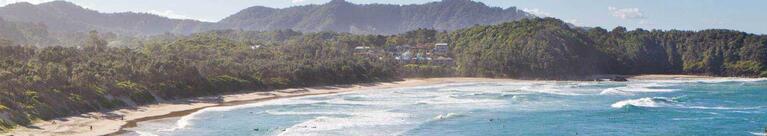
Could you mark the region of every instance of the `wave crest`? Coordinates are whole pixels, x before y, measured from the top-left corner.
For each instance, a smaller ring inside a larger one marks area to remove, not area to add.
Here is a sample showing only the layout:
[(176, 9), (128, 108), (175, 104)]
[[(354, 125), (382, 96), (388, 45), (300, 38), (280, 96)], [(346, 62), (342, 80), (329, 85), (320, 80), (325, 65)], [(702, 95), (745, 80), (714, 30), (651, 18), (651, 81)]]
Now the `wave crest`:
[(662, 107), (673, 106), (676, 101), (670, 98), (662, 97), (645, 97), (647, 98), (633, 99), (625, 100), (617, 102), (611, 105), (611, 107), (616, 108), (622, 108), (627, 106), (648, 107)]
[(457, 117), (461, 117), (463, 116), (462, 114), (452, 113), (449, 113), (445, 114), (441, 114), (434, 117), (433, 120), (443, 120)]

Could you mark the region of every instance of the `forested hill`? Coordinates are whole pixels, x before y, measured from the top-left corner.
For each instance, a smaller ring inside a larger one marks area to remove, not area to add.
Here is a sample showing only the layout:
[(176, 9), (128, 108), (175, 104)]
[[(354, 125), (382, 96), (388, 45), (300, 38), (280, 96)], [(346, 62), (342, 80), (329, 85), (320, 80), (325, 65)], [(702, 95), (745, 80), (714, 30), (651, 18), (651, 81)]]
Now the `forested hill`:
[(154, 103), (185, 98), (214, 95), (244, 91), (261, 91), (284, 88), (386, 81), (397, 79), (397, 63), (390, 59), (374, 59), (352, 55), (354, 46), (367, 42), (355, 39), (377, 38), (375, 37), (330, 33), (302, 34), (290, 31), (267, 32), (257, 35), (274, 35), (275, 40), (264, 39), (273, 42), (262, 46), (254, 46), (254, 43), (236, 40), (231, 37), (214, 33), (205, 33), (181, 37), (171, 37), (161, 36), (140, 42), (142, 46), (138, 49), (107, 47), (107, 43), (98, 32), (93, 31), (80, 47), (51, 47), (17, 46), (9, 42), (0, 42), (0, 131), (5, 131), (18, 125), (26, 125), (37, 119), (48, 119), (88, 112)]
[(44, 24), (52, 32), (64, 32), (68, 33), (77, 32), (87, 32), (92, 30), (96, 30), (104, 32), (111, 32), (120, 34), (137, 35), (151, 35), (167, 33), (189, 34), (193, 32), (197, 32), (208, 23), (192, 20), (187, 20), (171, 19), (153, 14), (125, 12), (123, 13), (102, 13), (93, 10), (87, 9), (69, 2), (61, 1), (54, 1), (35, 5), (24, 2), (7, 5), (0, 8), (0, 17), (8, 21), (29, 23)]
[[(493, 77), (537, 79), (570, 79), (583, 80), (592, 75), (605, 74), (697, 74), (723, 76), (767, 77), (767, 36), (727, 30), (683, 31), (654, 31), (638, 30), (628, 31), (621, 26), (610, 31), (600, 28), (577, 28), (555, 18), (535, 18), (493, 25), (479, 26), (448, 32), (425, 29), (420, 29), (392, 36), (372, 35), (357, 35), (331, 32), (303, 33), (290, 30), (263, 32), (232, 30), (213, 31), (185, 36), (163, 35), (136, 41), (133, 48), (108, 47), (103, 35), (95, 31), (89, 33), (78, 47), (39, 46), (19, 46), (13, 40), (33, 39), (39, 34), (22, 34), (14, 31), (21, 29), (43, 28), (37, 26), (14, 23), (0, 23), (0, 32), (18, 34), (0, 41), (0, 131), (21, 124), (27, 124), (36, 119), (49, 119), (86, 112), (152, 103), (168, 100), (243, 91), (254, 91), (281, 88), (394, 80), (400, 78), (414, 75)], [(450, 43), (450, 55), (456, 59), (456, 66), (423, 64), (401, 64), (383, 50), (394, 45), (434, 43), (438, 42)], [(360, 46), (372, 47), (373, 51), (366, 55), (358, 55), (354, 49)], [(44, 35), (44, 29), (38, 32)], [(438, 74), (422, 74), (432, 72)]]
[(358, 34), (395, 34), (422, 28), (427, 28), (439, 30), (454, 30), (469, 27), (477, 24), (481, 25), (494, 24), (534, 17), (534, 16), (513, 7), (505, 9), (494, 7), (489, 7), (483, 3), (466, 0), (446, 0), (419, 5), (389, 5), (381, 4), (359, 5), (350, 3), (343, 0), (334, 0), (322, 5), (315, 5), (301, 6), (282, 9), (276, 9), (258, 6), (246, 9), (223, 20), (217, 24), (221, 28), (239, 28), (247, 30), (256, 30), (263, 31), (285, 29), (291, 29), (304, 32), (316, 32), (323, 31), (346, 32)]
[(87, 32), (91, 30), (127, 35), (156, 35), (165, 33), (188, 34), (210, 30), (233, 29), (264, 31), (291, 29), (303, 32), (318, 32), (322, 31), (347, 32), (358, 34), (396, 34), (420, 28), (428, 28), (440, 30), (454, 30), (477, 25), (495, 24), (527, 18), (535, 17), (514, 7), (504, 9), (496, 7), (490, 7), (482, 3), (469, 0), (446, 0), (419, 5), (398, 5), (376, 4), (363, 5), (350, 3), (343, 0), (334, 0), (326, 4), (301, 6), (279, 9), (257, 6), (245, 9), (218, 22), (203, 22), (192, 20), (172, 19), (152, 14), (127, 12), (119, 13), (103, 13), (82, 7), (69, 2), (61, 1), (55, 1), (35, 5), (24, 2), (12, 4), (0, 8), (0, 17), (12, 22), (38, 23), (46, 25), (50, 32)]
[(33, 45), (38, 46), (49, 45), (55, 43), (55, 39), (50, 36), (46, 26), (42, 24), (27, 23), (9, 22), (0, 17), (0, 42), (5, 42), (10, 45), (15, 44)]
[(466, 76), (507, 77), (526, 78), (563, 79), (577, 78), (597, 74), (621, 74), (625, 75), (642, 74), (695, 74), (719, 76), (767, 77), (767, 36), (750, 34), (731, 30), (706, 30), (697, 32), (687, 31), (663, 31), (657, 30), (649, 31), (640, 29), (629, 31), (622, 27), (618, 27), (610, 31), (600, 28), (573, 28), (560, 20), (552, 18), (531, 19), (497, 25), (473, 27), (449, 33), (449, 38), (442, 39), (454, 44), (453, 51), (457, 59), (459, 74)]

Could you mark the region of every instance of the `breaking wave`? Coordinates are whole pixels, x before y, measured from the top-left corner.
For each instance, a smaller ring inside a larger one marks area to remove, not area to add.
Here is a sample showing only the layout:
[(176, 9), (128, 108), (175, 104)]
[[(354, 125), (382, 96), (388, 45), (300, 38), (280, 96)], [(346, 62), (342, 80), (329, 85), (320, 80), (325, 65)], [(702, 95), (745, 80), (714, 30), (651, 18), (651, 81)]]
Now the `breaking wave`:
[(323, 135), (318, 133), (322, 133), (323, 131), (345, 129), (345, 128), (368, 127), (381, 126), (394, 125), (398, 125), (408, 123), (405, 119), (410, 117), (410, 115), (406, 113), (401, 113), (385, 111), (371, 111), (369, 112), (356, 113), (352, 116), (344, 117), (320, 116), (310, 120), (305, 121), (301, 123), (296, 124), (288, 128), (283, 132), (279, 135)]
[(625, 100), (617, 102), (611, 105), (611, 107), (616, 108), (622, 108), (627, 106), (648, 107), (663, 107), (672, 106), (677, 102), (674, 100), (669, 98), (663, 97), (645, 97), (647, 98), (633, 99)]
[(684, 97), (676, 97), (672, 98), (662, 97), (644, 97), (646, 98), (624, 100), (617, 102), (611, 105), (611, 107), (616, 108), (622, 108), (627, 106), (648, 107), (670, 107), (675, 108), (692, 109), (715, 110), (756, 110), (765, 108), (761, 106), (757, 107), (734, 107), (712, 106), (693, 106), (685, 105), (680, 103), (680, 99), (684, 99)]
[(672, 85), (656, 83), (647, 83), (645, 84), (630, 84), (626, 86), (622, 87), (616, 87), (604, 89), (600, 94), (601, 95), (634, 95), (634, 93), (645, 93), (664, 92), (671, 92), (678, 91), (675, 89), (663, 89), (663, 87), (667, 87)]
[(433, 120), (443, 120), (452, 118), (456, 117), (460, 117), (464, 116), (462, 114), (452, 113), (448, 113), (446, 114), (441, 114), (434, 117)]
[(748, 132), (752, 134), (752, 135), (759, 136), (766, 136), (767, 134), (767, 133), (759, 132)]

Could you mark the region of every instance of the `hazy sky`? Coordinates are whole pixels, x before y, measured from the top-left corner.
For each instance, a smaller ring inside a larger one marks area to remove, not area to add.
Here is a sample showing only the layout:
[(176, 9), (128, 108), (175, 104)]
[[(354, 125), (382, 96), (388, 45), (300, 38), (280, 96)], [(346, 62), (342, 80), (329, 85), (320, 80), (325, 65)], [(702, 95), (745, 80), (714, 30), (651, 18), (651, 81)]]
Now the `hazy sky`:
[[(513, 6), (541, 16), (555, 17), (580, 26), (598, 26), (610, 29), (616, 26), (625, 26), (629, 28), (698, 30), (702, 29), (719, 28), (734, 29), (754, 33), (767, 34), (767, 0), (478, 0), (490, 6), (506, 8)], [(248, 7), (257, 5), (271, 7), (283, 8), (297, 5), (318, 4), (324, 3), (331, 0), (67, 0), (85, 7), (104, 12), (123, 12), (128, 11), (153, 13), (174, 18), (196, 19), (206, 21), (217, 21)], [(353, 3), (418, 4), (440, 0), (346, 0)], [(1, 5), (23, 1), (34, 3), (46, 2), (52, 0), (0, 0)]]

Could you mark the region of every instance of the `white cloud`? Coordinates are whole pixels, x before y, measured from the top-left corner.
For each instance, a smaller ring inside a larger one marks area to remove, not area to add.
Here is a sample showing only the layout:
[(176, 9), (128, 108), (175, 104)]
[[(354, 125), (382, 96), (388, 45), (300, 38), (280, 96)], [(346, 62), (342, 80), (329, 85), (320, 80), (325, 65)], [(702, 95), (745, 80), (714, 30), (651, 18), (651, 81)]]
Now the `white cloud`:
[(541, 9), (536, 8), (532, 9), (524, 8), (522, 10), (529, 13), (533, 14), (540, 17), (550, 17), (551, 15), (550, 13), (539, 10)]
[(291, 0), (292, 3), (301, 3), (307, 1), (305, 0)]
[(611, 15), (622, 19), (641, 19), (645, 18), (645, 17), (641, 10), (637, 8), (618, 8), (610, 6), (608, 9), (609, 10)]

